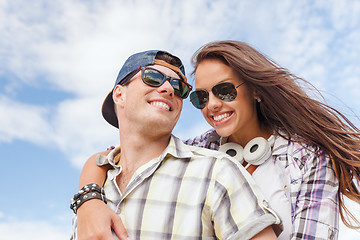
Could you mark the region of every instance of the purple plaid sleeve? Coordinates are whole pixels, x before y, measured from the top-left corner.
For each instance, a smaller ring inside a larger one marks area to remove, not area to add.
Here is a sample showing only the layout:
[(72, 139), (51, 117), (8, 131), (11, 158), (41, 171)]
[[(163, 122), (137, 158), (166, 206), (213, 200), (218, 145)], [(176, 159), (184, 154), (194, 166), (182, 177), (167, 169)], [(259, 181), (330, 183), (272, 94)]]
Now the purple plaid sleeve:
[(203, 134), (192, 139), (187, 139), (189, 140), (184, 141), (185, 144), (195, 146), (201, 147), (214, 150), (218, 150), (220, 145), (220, 137), (213, 128), (210, 130), (209, 130)]
[(301, 178), (298, 183), (292, 183), (291, 199), (292, 205), (293, 226), (292, 239), (325, 239), (338, 239), (339, 207), (337, 195), (338, 189), (338, 182), (330, 163), (328, 155), (323, 151), (316, 147), (310, 145), (310, 149), (306, 149), (295, 143), (296, 149), (293, 153), (293, 160), (299, 168), (301, 172)]

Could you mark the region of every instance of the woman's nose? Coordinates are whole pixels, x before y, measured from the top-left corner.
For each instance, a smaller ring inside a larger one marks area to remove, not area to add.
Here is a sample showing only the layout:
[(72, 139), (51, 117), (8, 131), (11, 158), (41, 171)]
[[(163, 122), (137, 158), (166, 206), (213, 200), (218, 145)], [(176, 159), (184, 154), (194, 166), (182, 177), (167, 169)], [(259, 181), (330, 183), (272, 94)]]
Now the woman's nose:
[(222, 100), (218, 99), (220, 98), (215, 97), (213, 93), (211, 91), (209, 94), (209, 99), (206, 107), (211, 111), (217, 111), (221, 108), (222, 104)]

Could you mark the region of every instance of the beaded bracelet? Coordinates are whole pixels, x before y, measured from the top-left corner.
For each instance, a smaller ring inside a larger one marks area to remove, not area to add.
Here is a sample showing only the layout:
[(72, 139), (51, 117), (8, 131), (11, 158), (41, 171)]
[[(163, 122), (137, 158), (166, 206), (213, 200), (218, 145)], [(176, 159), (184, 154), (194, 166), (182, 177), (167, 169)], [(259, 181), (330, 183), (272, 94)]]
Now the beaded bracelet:
[(77, 210), (84, 202), (89, 200), (92, 199), (99, 199), (105, 202), (106, 204), (106, 199), (104, 189), (96, 184), (89, 184), (85, 186), (76, 194), (74, 196), (70, 201), (71, 203), (70, 207), (74, 212), (76, 215)]

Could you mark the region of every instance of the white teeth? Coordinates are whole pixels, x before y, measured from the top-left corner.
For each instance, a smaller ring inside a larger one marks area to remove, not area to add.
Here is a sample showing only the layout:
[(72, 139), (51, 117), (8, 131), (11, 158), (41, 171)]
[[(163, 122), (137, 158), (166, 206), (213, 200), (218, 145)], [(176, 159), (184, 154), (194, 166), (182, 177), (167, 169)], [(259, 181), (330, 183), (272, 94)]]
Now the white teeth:
[(230, 117), (230, 113), (225, 113), (220, 115), (214, 116), (213, 115), (213, 119), (216, 121), (220, 121), (225, 119), (226, 118)]
[(159, 106), (167, 110), (170, 110), (170, 106), (163, 102), (155, 101), (154, 101), (150, 103), (152, 104), (151, 105)]

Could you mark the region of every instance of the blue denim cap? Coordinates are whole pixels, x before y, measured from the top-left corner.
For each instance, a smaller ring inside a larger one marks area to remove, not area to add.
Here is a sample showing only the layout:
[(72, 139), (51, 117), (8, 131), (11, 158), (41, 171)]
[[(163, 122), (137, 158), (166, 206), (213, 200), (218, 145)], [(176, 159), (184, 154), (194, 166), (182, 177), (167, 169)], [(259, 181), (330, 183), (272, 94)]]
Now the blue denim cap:
[[(118, 75), (114, 86), (112, 90), (106, 97), (103, 103), (102, 108), (102, 114), (105, 120), (113, 126), (118, 128), (118, 120), (114, 108), (114, 104), (112, 96), (113, 91), (115, 87), (119, 84), (121, 85), (129, 80), (129, 76), (132, 77), (131, 74), (136, 70), (142, 67), (150, 65), (159, 64), (168, 67), (178, 73), (178, 75), (186, 81), (185, 73), (185, 69), (180, 59), (177, 57), (165, 51), (159, 50), (150, 50), (148, 51), (140, 52), (130, 56), (126, 61), (122, 67)], [(181, 66), (174, 66), (169, 64), (162, 61), (156, 62), (155, 60), (158, 53), (165, 53), (177, 59), (181, 62)], [(160, 63), (163, 62), (164, 64)]]

